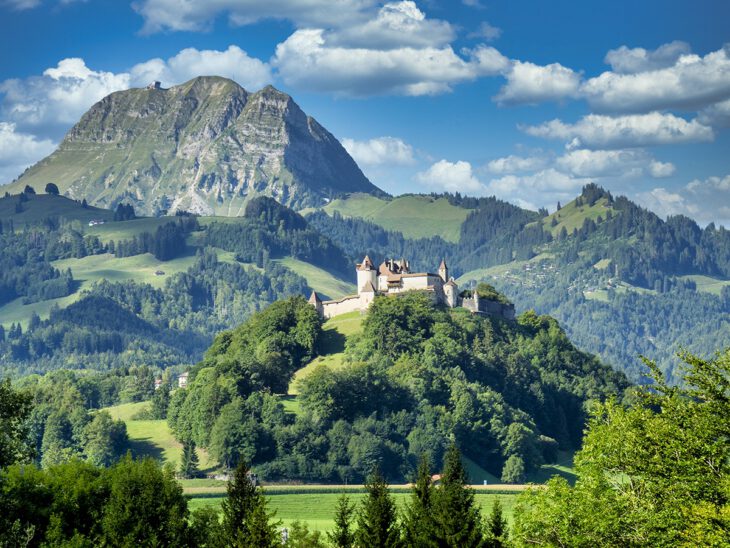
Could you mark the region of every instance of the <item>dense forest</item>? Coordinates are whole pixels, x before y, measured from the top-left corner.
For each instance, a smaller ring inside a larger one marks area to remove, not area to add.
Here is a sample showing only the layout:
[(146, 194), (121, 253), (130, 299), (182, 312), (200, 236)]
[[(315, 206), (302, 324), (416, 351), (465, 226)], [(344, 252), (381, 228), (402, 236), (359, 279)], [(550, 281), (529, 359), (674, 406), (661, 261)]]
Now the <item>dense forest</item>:
[(301, 382), (299, 399), (304, 413), (296, 418), (285, 413), (275, 393), (284, 393), (294, 372), (316, 355), (321, 329), (316, 313), (301, 296), (275, 303), (236, 329), (218, 336), (201, 363), (192, 369), (189, 388), (173, 393), (167, 419), (179, 440), (207, 448), (222, 467), (233, 467), (241, 460), (255, 464), (262, 477), (331, 481), (362, 481), (377, 462), (386, 477), (402, 479), (410, 476), (423, 453), (438, 467), (451, 439), (457, 442), (466, 456), (507, 482), (521, 482), (525, 474), (546, 461), (555, 460), (558, 449), (574, 449), (581, 439), (586, 401), (623, 393), (628, 385), (625, 377), (574, 348), (554, 319), (527, 312), (515, 323), (438, 308), (425, 295), (414, 293), (398, 298), (377, 298), (368, 313), (362, 334), (347, 341), (345, 369), (316, 368)]

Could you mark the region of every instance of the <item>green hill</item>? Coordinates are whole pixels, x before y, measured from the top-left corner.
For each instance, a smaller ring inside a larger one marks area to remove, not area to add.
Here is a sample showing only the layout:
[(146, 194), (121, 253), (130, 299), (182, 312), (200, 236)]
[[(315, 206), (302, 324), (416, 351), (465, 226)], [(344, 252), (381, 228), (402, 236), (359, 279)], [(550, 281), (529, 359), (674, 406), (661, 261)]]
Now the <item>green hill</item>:
[(359, 217), (373, 222), (388, 230), (400, 232), (407, 238), (425, 238), (437, 236), (451, 242), (459, 242), (460, 229), (469, 212), (467, 209), (451, 205), (446, 198), (435, 198), (423, 195), (407, 195), (387, 200), (367, 194), (353, 194), (346, 198), (334, 200), (324, 207), (325, 211), (331, 214), (335, 211), (346, 217)]
[(12, 222), (16, 229), (39, 223), (48, 218), (54, 218), (64, 221), (78, 221), (86, 226), (92, 220), (112, 221), (114, 215), (112, 211), (89, 206), (84, 208), (80, 203), (67, 197), (44, 194), (25, 194), (26, 201), (20, 201), (18, 194), (0, 198), (0, 219), (5, 223)]

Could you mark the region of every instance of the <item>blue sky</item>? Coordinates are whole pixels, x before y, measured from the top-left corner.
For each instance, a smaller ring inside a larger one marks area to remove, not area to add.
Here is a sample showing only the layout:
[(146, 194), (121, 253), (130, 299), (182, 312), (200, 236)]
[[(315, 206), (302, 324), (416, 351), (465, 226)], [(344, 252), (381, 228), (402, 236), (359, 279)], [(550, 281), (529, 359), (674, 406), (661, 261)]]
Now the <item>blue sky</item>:
[(178, 0), (0, 0), (0, 182), (9, 182), (26, 167), (51, 152), (69, 128), (95, 101), (115, 90), (141, 86), (156, 78), (169, 87), (203, 73), (231, 77), (251, 91), (270, 83), (292, 95), (298, 103), (340, 139), (372, 181), (390, 193), (448, 191), (497, 196), (528, 207), (549, 207), (576, 196), (582, 185), (593, 180), (617, 194), (625, 194), (663, 215), (679, 213), (690, 215), (703, 224), (713, 221), (730, 227), (730, 3), (721, 0), (614, 2), (486, 0), (438, 0), (382, 2), (367, 0), (210, 0), (201, 3)]

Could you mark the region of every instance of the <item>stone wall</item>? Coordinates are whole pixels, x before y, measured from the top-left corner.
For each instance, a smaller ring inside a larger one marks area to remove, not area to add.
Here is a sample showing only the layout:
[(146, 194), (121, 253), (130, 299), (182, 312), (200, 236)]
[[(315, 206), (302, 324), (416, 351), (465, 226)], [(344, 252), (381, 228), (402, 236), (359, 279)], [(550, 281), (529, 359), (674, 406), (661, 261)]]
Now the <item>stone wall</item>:
[(354, 311), (364, 310), (369, 306), (371, 299), (366, 297), (362, 299), (360, 295), (355, 295), (332, 301), (322, 301), (322, 315), (325, 320), (338, 315)]

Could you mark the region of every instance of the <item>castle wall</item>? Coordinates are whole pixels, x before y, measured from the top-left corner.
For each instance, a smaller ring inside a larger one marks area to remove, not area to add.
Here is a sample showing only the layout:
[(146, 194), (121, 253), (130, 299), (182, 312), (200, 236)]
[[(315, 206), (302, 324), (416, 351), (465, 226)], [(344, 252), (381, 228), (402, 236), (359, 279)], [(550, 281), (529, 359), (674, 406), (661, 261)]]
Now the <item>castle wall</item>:
[(363, 293), (365, 294), (347, 297), (334, 301), (326, 301), (322, 302), (322, 318), (327, 319), (342, 314), (354, 311), (366, 310), (372, 300), (372, 294)]

